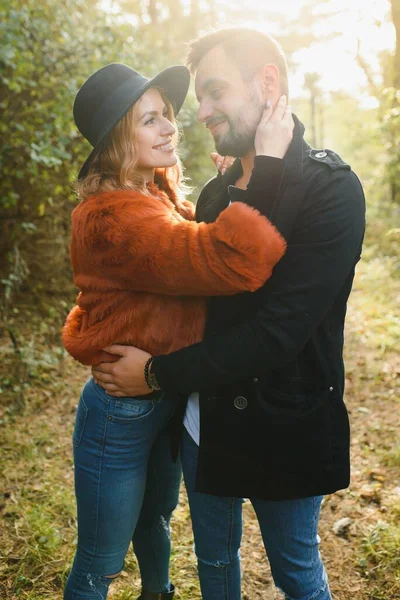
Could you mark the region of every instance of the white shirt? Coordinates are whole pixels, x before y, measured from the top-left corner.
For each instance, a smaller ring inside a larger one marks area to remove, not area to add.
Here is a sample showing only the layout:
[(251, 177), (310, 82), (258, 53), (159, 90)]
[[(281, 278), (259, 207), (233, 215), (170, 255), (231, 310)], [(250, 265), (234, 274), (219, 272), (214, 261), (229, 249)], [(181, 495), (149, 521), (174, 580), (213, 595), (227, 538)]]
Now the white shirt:
[(189, 396), (185, 414), (184, 419), (184, 425), (187, 431), (197, 445), (199, 445), (200, 441), (200, 422), (199, 399), (199, 393), (195, 392)]

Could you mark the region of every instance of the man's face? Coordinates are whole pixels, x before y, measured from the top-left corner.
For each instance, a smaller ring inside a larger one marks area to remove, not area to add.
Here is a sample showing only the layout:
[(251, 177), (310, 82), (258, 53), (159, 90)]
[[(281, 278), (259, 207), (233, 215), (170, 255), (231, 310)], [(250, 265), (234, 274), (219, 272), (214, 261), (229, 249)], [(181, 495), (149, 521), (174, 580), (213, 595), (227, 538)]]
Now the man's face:
[(254, 139), (257, 127), (263, 111), (264, 103), (255, 77), (246, 82), (241, 73), (232, 60), (221, 47), (216, 47), (208, 52), (201, 60), (196, 73), (195, 84), (196, 93), (199, 103), (198, 120), (207, 126), (214, 138), (216, 149), (221, 155), (228, 155), (236, 157), (243, 157), (254, 148)]

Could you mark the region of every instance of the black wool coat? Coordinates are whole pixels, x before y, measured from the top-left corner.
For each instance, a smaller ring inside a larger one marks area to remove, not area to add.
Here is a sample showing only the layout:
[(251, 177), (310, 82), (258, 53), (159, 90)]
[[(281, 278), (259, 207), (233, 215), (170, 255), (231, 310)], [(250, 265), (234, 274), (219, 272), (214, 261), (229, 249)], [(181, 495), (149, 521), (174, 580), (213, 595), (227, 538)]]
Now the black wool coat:
[[(284, 160), (284, 168), (279, 189), (272, 197), (267, 194), (271, 176), (262, 157), (256, 159), (248, 194), (250, 204), (269, 203), (263, 210), (288, 242), (287, 252), (275, 268), (270, 280), (257, 292), (210, 299), (209, 312), (204, 341), (166, 356), (156, 357), (152, 367), (163, 390), (182, 399), (190, 392), (200, 391), (200, 449), (196, 480), (197, 491), (218, 495), (283, 500), (330, 493), (348, 486), (350, 475), (349, 447), (350, 443), (348, 414), (344, 402), (343, 332), (347, 301), (351, 290), (356, 264), (360, 258), (365, 225), (365, 200), (360, 183), (348, 164), (331, 150), (314, 150), (303, 140), (304, 126), (297, 119), (293, 140)], [(241, 175), (241, 164), (238, 160), (224, 177), (218, 176), (207, 183), (201, 193), (197, 206), (197, 221), (213, 222), (230, 201), (229, 188)], [(181, 400), (172, 429), (173, 443), (176, 452), (181, 434), (185, 400)]]

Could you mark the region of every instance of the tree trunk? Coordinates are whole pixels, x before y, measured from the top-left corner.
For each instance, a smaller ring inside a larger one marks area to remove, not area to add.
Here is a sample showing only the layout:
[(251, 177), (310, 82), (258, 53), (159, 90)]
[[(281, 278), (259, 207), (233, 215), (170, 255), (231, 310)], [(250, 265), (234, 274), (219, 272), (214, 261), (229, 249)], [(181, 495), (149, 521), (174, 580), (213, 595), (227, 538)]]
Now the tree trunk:
[(311, 122), (310, 120), (311, 143), (314, 148), (316, 148), (318, 143), (317, 136), (317, 112), (316, 107), (319, 95), (318, 82), (320, 78), (319, 74), (313, 73), (306, 73), (304, 83), (305, 88), (309, 91), (310, 95), (310, 108), (311, 112), (310, 116)]
[(171, 21), (176, 23), (182, 20), (183, 14), (183, 8), (181, 2), (181, 0), (168, 0), (169, 16), (171, 20)]
[(157, 25), (159, 21), (158, 8), (158, 4), (157, 0), (149, 0), (149, 4), (148, 13), (150, 17), (151, 23), (153, 25)]
[(195, 39), (198, 34), (200, 15), (200, 9), (198, 0), (190, 0), (190, 8), (188, 28), (187, 29), (189, 39)]
[(392, 19), (396, 34), (396, 41), (395, 52), (393, 62), (393, 85), (396, 89), (400, 89), (400, 0), (391, 0), (391, 5)]

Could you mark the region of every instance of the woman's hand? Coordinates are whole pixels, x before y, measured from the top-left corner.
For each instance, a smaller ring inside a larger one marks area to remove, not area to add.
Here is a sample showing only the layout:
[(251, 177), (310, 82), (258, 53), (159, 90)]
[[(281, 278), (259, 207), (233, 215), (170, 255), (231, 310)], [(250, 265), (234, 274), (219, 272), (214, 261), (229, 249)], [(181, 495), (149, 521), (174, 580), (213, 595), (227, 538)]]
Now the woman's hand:
[(219, 154), (216, 152), (211, 152), (211, 158), (215, 165), (218, 171), (223, 175), (225, 174), (227, 170), (231, 167), (235, 159), (233, 157), (227, 156), (224, 157)]
[(255, 144), (256, 155), (261, 155), (275, 157), (281, 159), (285, 156), (293, 137), (294, 122), (292, 116), (290, 107), (287, 103), (287, 98), (284, 94), (279, 100), (275, 109), (270, 105), (264, 109), (260, 122), (256, 131)]

